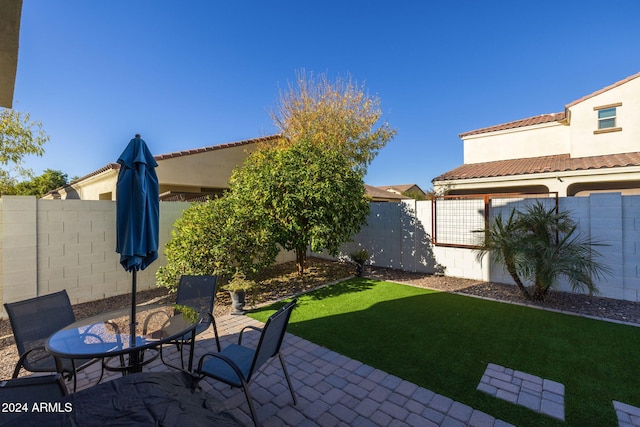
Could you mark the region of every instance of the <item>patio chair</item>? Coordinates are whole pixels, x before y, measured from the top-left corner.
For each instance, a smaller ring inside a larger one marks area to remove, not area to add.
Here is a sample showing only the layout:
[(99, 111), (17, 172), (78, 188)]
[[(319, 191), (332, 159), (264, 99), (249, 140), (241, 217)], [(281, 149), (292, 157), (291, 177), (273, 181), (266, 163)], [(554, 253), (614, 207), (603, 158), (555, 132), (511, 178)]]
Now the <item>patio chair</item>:
[(0, 381), (0, 402), (4, 402), (7, 405), (14, 405), (13, 407), (8, 406), (0, 411), (0, 425), (4, 425), (13, 419), (18, 417), (24, 412), (29, 412), (33, 410), (33, 405), (42, 402), (55, 402), (67, 395), (67, 389), (61, 374), (21, 377), (9, 380)]
[[(269, 317), (263, 328), (248, 326), (242, 329), (239, 335), (238, 344), (231, 344), (218, 353), (207, 353), (200, 358), (196, 372), (201, 379), (207, 376), (225, 383), (233, 387), (243, 388), (255, 426), (259, 426), (253, 402), (249, 389), (249, 384), (254, 374), (268, 361), (277, 355), (280, 361), (294, 404), (298, 403), (280, 349), (292, 311), (298, 299), (294, 299)], [(242, 345), (242, 334), (247, 329), (262, 331), (257, 346), (253, 349)]]
[[(101, 359), (57, 359), (48, 353), (44, 347), (47, 340), (52, 334), (76, 321), (67, 292), (63, 290), (58, 292), (4, 305), (9, 318), (18, 351), (20, 357), (13, 372), (13, 378), (17, 378), (22, 368), (32, 372), (58, 372), (63, 374), (64, 378), (69, 380), (73, 379), (73, 389), (76, 390), (77, 384), (76, 373)], [(104, 365), (102, 369), (98, 383), (102, 379)]]
[[(211, 275), (182, 275), (177, 290), (176, 301), (176, 305), (184, 306), (197, 310), (203, 317), (202, 321), (196, 328), (195, 333), (197, 335), (203, 332), (212, 324), (218, 352), (221, 348), (217, 328), (213, 314), (217, 283), (217, 276)], [(190, 344), (191, 338), (191, 334), (187, 334), (172, 342), (180, 352), (182, 370), (184, 368), (184, 363), (183, 350), (185, 345)], [(167, 364), (164, 360), (161, 346), (160, 351), (161, 359), (163, 363)]]

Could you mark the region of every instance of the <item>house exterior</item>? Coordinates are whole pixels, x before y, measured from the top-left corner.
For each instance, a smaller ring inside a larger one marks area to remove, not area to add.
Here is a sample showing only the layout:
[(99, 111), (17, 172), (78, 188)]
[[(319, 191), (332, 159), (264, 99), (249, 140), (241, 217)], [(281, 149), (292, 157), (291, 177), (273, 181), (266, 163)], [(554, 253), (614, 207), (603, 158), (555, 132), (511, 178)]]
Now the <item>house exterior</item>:
[(423, 199), (427, 197), (427, 194), (416, 184), (398, 184), (400, 185), (379, 186), (378, 188), (400, 195), (408, 194), (418, 196)]
[(365, 184), (366, 195), (370, 198), (372, 202), (399, 202), (403, 200), (409, 200), (411, 197), (404, 196), (398, 193), (388, 191), (382, 187), (376, 187)]
[(459, 134), (464, 146), (464, 164), (433, 179), (433, 186), (437, 194), (450, 195), (517, 192), (536, 193), (557, 192), (559, 196), (579, 196), (602, 192), (619, 192), (623, 194), (640, 194), (640, 72), (565, 105), (564, 111), (537, 116)]
[[(160, 193), (160, 199), (164, 201), (186, 201), (202, 199), (207, 196), (220, 195), (228, 186), (228, 181), (235, 167), (241, 165), (250, 152), (256, 149), (259, 143), (267, 143), (277, 139), (280, 135), (274, 135), (258, 138), (154, 156), (158, 164), (156, 171), (158, 177)], [(116, 163), (109, 163), (104, 167), (47, 194), (42, 198), (49, 199), (110, 200), (116, 200), (116, 184), (120, 165)]]
[[(268, 143), (277, 139), (279, 135), (263, 137), (154, 156), (158, 164), (156, 171), (158, 178), (161, 201), (197, 201), (221, 195), (228, 187), (228, 183), (234, 168), (242, 164), (251, 151), (255, 150), (260, 143)], [(45, 195), (42, 199), (110, 200), (116, 200), (116, 185), (120, 164), (110, 163), (103, 167)], [(374, 202), (397, 202), (411, 198), (382, 188), (365, 185), (366, 193)]]

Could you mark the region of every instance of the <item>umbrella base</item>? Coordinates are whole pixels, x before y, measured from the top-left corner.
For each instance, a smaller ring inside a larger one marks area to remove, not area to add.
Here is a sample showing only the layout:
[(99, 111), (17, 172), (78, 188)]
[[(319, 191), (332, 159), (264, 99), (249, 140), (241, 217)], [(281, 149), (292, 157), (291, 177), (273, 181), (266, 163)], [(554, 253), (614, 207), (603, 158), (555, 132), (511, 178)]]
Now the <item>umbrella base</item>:
[(104, 370), (115, 372), (120, 372), (125, 375), (142, 371), (143, 366), (147, 365), (157, 359), (160, 353), (157, 349), (148, 349), (141, 351), (136, 351), (133, 353), (126, 355), (129, 359), (125, 361), (125, 355), (113, 356), (104, 360)]

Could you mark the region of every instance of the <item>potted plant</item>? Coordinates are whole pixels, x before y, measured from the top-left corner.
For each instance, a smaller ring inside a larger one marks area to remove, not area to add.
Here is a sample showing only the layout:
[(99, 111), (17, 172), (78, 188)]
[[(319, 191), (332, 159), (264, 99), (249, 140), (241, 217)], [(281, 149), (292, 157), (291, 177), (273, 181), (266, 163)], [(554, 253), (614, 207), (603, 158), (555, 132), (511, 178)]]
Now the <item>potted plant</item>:
[(233, 310), (231, 314), (236, 315), (244, 314), (244, 307), (246, 303), (246, 292), (252, 289), (256, 285), (255, 281), (246, 278), (245, 274), (237, 269), (233, 276), (228, 283), (222, 287), (229, 292), (231, 297)]
[(369, 259), (369, 255), (368, 251), (364, 249), (360, 249), (350, 254), (351, 259), (356, 265), (356, 274), (358, 277), (362, 277), (365, 262)]

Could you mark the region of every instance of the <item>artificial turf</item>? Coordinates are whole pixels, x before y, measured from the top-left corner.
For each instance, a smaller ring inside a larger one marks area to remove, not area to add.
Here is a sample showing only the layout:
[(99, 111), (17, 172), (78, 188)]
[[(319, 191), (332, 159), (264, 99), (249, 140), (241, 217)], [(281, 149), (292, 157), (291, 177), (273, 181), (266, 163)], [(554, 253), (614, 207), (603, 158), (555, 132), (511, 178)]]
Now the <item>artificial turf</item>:
[[(519, 426), (617, 426), (612, 399), (640, 407), (640, 328), (520, 306), (369, 279), (352, 279), (301, 296), (291, 318), (288, 331), (313, 342), (468, 405), (495, 417)], [(495, 398), (475, 390), (488, 363), (493, 363), (565, 384), (565, 423)], [(252, 311), (249, 315), (263, 321), (280, 305), (275, 305)]]

